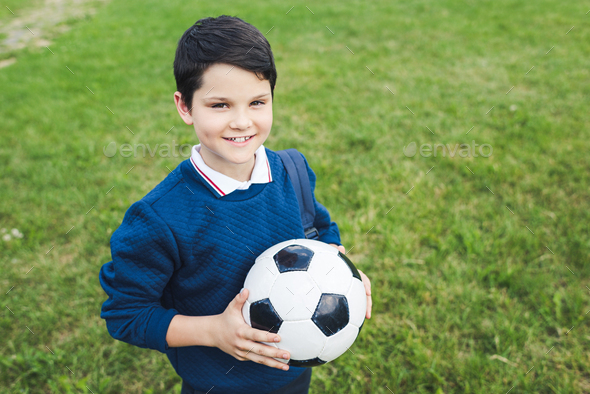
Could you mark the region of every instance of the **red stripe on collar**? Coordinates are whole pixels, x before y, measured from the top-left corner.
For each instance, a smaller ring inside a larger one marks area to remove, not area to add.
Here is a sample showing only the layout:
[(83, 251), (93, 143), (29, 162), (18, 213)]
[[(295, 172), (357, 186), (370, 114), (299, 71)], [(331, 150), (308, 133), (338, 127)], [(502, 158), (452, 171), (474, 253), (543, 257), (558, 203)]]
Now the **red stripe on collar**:
[(200, 170), (192, 158), (191, 156), (191, 161), (194, 166), (200, 174), (201, 175), (206, 179), (209, 184), (213, 187), (223, 196), (227, 195), (215, 184), (215, 183)]
[(271, 175), (271, 174), (268, 158), (267, 156), (266, 161), (267, 167), (269, 179), (269, 182), (272, 182)]

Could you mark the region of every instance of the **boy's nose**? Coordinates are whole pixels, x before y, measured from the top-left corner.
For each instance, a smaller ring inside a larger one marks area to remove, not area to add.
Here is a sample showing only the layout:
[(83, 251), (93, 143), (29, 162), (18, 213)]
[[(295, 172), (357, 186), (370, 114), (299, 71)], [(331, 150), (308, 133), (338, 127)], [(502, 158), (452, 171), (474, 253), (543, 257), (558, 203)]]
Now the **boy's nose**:
[(242, 111), (238, 111), (234, 120), (230, 123), (230, 127), (234, 129), (243, 130), (247, 129), (252, 126), (252, 121), (248, 115), (244, 112)]

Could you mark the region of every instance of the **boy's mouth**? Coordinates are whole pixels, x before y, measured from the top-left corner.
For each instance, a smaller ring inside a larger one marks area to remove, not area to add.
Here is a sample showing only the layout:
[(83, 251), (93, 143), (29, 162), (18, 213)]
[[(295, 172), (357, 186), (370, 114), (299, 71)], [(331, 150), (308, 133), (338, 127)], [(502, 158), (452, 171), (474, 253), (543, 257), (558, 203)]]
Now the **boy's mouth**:
[(244, 142), (252, 138), (255, 135), (251, 135), (251, 136), (240, 137), (228, 138), (222, 137), (225, 139), (230, 141), (239, 142)]

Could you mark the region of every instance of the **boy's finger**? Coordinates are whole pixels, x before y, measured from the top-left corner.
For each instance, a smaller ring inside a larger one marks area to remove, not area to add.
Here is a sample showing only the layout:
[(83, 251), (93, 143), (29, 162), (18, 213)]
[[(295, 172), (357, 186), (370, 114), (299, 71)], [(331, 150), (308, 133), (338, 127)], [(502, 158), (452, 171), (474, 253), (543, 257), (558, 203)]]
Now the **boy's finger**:
[[(274, 365), (278, 365), (274, 359), (277, 358), (285, 360), (285, 362), (290, 359), (290, 355), (287, 351), (280, 349), (267, 345), (260, 343), (256, 343), (248, 354), (262, 357), (262, 359), (258, 359), (264, 361), (265, 365), (273, 366)], [(281, 366), (286, 364), (282, 363), (281, 362)]]
[(274, 358), (280, 358), (286, 360), (290, 360), (290, 354), (286, 350), (278, 349), (272, 346), (266, 345), (261, 343), (256, 345), (253, 350), (257, 354), (263, 356)]
[(344, 246), (335, 244), (333, 243), (328, 244), (331, 246), (332, 246), (338, 250), (342, 253), (344, 254), (346, 253), (345, 250)]
[(370, 282), (366, 282), (365, 285), (366, 294), (369, 296), (371, 295), (371, 286)]
[(368, 277), (360, 270), (358, 270), (362, 280), (363, 284), (365, 288), (366, 292), (367, 295), (371, 295), (371, 283)]
[(280, 342), (280, 336), (276, 334), (264, 331), (257, 329), (252, 329), (249, 333), (247, 340), (248, 339), (249, 339), (255, 342)]
[(243, 305), (248, 298), (249, 293), (248, 290), (249, 289), (243, 288), (236, 296), (234, 300), (237, 308), (241, 309)]
[(252, 361), (275, 368), (283, 370), (288, 370), (289, 366), (286, 364), (276, 360), (270, 357), (261, 356), (257, 354), (252, 354), (251, 352), (248, 356), (248, 358)]

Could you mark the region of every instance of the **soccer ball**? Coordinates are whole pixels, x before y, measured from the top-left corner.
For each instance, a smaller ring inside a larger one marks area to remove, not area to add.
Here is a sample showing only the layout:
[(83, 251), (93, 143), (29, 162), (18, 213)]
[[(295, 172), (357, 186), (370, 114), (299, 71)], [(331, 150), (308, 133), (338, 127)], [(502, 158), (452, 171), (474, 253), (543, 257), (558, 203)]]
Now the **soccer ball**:
[[(353, 344), (363, 325), (366, 312), (366, 295), (364, 286), (357, 270), (350, 260), (335, 248), (323, 242), (305, 239), (294, 239), (277, 244), (263, 252), (256, 260), (245, 280), (244, 287), (249, 290), (249, 296), (242, 309), (242, 313), (246, 322), (254, 328), (279, 334), (282, 340), (278, 343), (264, 343), (290, 352), (291, 358), (288, 364), (299, 367), (313, 367), (333, 360), (341, 355)], [(288, 362), (277, 358), (277, 361)]]

